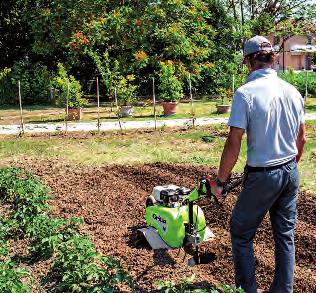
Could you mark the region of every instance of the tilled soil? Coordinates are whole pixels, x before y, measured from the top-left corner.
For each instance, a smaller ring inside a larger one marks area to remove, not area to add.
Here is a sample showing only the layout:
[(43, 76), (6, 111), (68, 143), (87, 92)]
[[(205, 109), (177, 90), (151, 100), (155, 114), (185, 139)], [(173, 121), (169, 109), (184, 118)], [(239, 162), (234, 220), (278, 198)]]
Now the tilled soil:
[[(217, 258), (210, 263), (192, 267), (185, 265), (188, 257), (183, 250), (163, 251), (153, 252), (137, 238), (137, 228), (145, 226), (144, 213), (146, 196), (150, 194), (154, 186), (171, 183), (188, 187), (194, 187), (195, 177), (215, 173), (212, 169), (205, 167), (156, 163), (139, 166), (112, 166), (95, 168), (70, 165), (64, 162), (52, 161), (36, 161), (26, 160), (19, 164), (40, 177), (42, 181), (51, 187), (56, 199), (50, 201), (53, 214), (60, 217), (83, 216), (85, 223), (82, 228), (83, 232), (91, 236), (99, 252), (119, 259), (123, 267), (130, 273), (137, 285), (136, 292), (148, 292), (155, 291), (157, 280), (171, 280), (178, 281), (193, 274), (197, 275), (193, 284), (194, 288), (208, 288), (221, 283), (234, 284), (234, 276), (229, 233), (229, 220), (232, 208), (236, 200), (236, 194), (231, 194), (222, 206), (205, 201), (202, 205), (209, 226), (216, 236), (215, 240), (201, 245), (201, 250), (207, 252), (214, 253)], [(296, 259), (297, 264), (295, 275), (295, 293), (316, 293), (316, 207), (315, 196), (302, 193), (299, 200), (296, 239), (297, 254)], [(273, 277), (274, 263), (272, 235), (268, 218), (266, 218), (259, 229), (255, 241), (255, 248), (257, 263), (257, 279), (259, 288), (268, 288)], [(45, 264), (41, 263), (39, 268), (33, 267), (31, 271), (39, 276), (46, 271)]]

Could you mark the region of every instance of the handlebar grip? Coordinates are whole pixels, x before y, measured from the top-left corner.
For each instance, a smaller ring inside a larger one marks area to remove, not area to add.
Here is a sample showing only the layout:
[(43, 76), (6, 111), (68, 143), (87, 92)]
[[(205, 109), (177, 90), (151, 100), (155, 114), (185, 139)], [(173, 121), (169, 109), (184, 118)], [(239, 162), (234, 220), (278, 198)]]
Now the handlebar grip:
[(235, 181), (224, 186), (223, 190), (223, 194), (227, 194), (228, 193), (240, 185), (243, 181), (243, 177), (236, 179)]

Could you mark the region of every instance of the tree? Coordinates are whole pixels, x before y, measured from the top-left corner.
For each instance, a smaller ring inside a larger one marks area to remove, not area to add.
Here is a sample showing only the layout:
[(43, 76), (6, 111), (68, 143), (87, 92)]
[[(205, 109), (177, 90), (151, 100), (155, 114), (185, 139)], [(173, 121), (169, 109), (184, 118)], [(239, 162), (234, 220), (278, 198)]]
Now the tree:
[(29, 24), (23, 17), (24, 14), (32, 8), (32, 1), (26, 1), (24, 2), (12, 0), (8, 0), (6, 1), (0, 1), (0, 49), (1, 53), (0, 58), (0, 68), (9, 67), (13, 66), (14, 62), (18, 60), (27, 55), (31, 48), (32, 43), (31, 36), (31, 28)]
[(93, 52), (102, 57), (103, 52), (108, 52), (108, 58), (113, 65), (116, 59), (120, 65), (120, 70), (123, 75), (135, 73), (139, 76), (158, 75), (162, 63), (171, 63), (175, 66), (176, 74), (180, 79), (186, 80), (190, 74), (195, 86), (199, 87), (203, 82), (202, 72), (205, 67), (212, 67), (214, 62), (220, 59), (229, 59), (236, 49), (235, 40), (236, 35), (233, 29), (232, 18), (226, 14), (225, 9), (219, 0), (200, 1), (194, 0), (181, 1), (181, 0), (151, 1), (140, 0), (136, 1), (120, 2), (116, 4), (111, 3), (106, 12), (85, 22), (80, 30), (74, 33), (69, 45), (78, 56), (84, 52)]
[(274, 31), (279, 27), (282, 27), (284, 23), (292, 22), (297, 27), (304, 27), (313, 22), (316, 10), (315, 9), (316, 5), (311, 3), (309, 0), (260, 0), (262, 1), (254, 0), (226, 0), (228, 10), (234, 17), (235, 21), (246, 25), (250, 30), (252, 34), (268, 34)]

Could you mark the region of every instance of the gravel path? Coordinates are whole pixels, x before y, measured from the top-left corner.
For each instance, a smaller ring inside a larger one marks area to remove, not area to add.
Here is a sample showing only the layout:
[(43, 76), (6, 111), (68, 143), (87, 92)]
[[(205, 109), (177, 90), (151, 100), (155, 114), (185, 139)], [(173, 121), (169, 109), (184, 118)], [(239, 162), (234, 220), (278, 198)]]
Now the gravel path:
[[(65, 131), (66, 128), (65, 123), (49, 124), (42, 123), (44, 124), (25, 124), (24, 129), (25, 133), (47, 133), (52, 132)], [(185, 126), (193, 125), (193, 119), (167, 119), (165, 120), (156, 120), (156, 128), (166, 127), (170, 127)], [(123, 130), (132, 129), (151, 128), (155, 127), (155, 120), (148, 120), (146, 121), (121, 121), (121, 126)], [(97, 131), (97, 122), (83, 123), (68, 123), (68, 132), (85, 131)], [(194, 121), (194, 125), (200, 126), (214, 124), (227, 123), (228, 118), (196, 118)], [(0, 134), (8, 135), (13, 134), (18, 134), (22, 131), (20, 125), (0, 125)], [(120, 125), (118, 121), (114, 122), (102, 122), (100, 128), (101, 132), (102, 131), (120, 130)], [(305, 119), (308, 120), (316, 120), (316, 113), (307, 113)]]

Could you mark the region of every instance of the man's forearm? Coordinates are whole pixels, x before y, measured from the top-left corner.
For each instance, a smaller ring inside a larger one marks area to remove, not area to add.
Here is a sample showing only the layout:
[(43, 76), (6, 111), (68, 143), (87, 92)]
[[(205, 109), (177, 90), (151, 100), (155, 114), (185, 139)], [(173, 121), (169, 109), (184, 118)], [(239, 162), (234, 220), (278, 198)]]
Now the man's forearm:
[(296, 141), (296, 145), (297, 147), (298, 153), (296, 157), (296, 162), (299, 162), (302, 156), (304, 148), (305, 143), (306, 143), (305, 126), (306, 125), (302, 124), (301, 123), (299, 133)]
[(240, 150), (241, 142), (240, 140), (233, 139), (229, 137), (226, 142), (224, 148), (221, 159), (218, 174), (218, 178), (221, 182), (225, 182), (228, 178), (238, 159), (239, 154)]
[(306, 142), (306, 138), (305, 137), (303, 138), (299, 141), (297, 141), (297, 145), (298, 153), (296, 157), (296, 162), (299, 162), (303, 154), (304, 146)]

